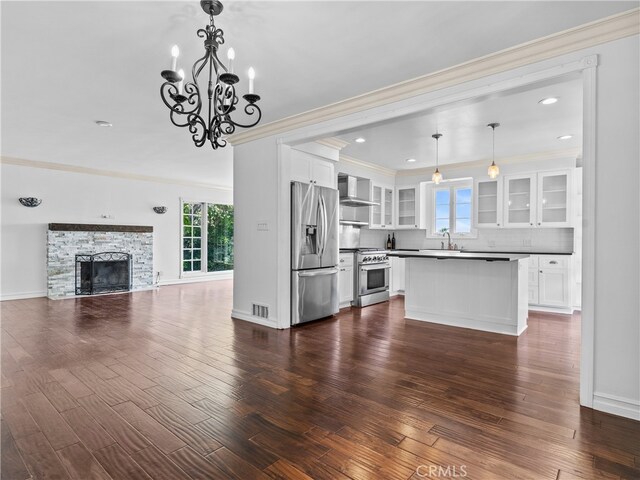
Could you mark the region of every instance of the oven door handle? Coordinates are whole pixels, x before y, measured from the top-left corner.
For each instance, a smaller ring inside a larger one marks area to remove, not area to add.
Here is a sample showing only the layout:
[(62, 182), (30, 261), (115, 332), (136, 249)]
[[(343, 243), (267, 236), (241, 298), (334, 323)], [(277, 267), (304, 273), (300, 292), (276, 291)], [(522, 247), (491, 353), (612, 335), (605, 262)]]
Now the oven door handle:
[(392, 267), (389, 265), (384, 265), (386, 266), (378, 265), (372, 265), (368, 266), (364, 266), (359, 269), (363, 272), (374, 270), (385, 269), (389, 269)]

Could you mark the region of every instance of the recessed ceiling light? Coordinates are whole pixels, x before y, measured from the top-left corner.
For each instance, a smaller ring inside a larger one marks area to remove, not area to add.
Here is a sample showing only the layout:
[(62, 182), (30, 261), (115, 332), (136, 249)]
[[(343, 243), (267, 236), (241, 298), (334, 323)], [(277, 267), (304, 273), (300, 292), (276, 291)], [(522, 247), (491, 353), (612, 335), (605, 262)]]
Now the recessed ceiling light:
[(538, 103), (545, 105), (550, 105), (555, 103), (558, 102), (558, 98), (554, 97), (548, 97), (539, 101)]
[(563, 135), (558, 137), (557, 138), (557, 139), (562, 140), (567, 140), (573, 138), (573, 135)]
[(362, 143), (366, 142), (365, 138), (359, 137), (355, 139), (355, 142), (358, 143)]
[(414, 158), (409, 158), (405, 160), (407, 161), (405, 162), (411, 163), (416, 162), (416, 159)]
[(102, 127), (112, 127), (112, 123), (108, 122), (109, 121), (98, 120), (94, 122), (99, 126)]

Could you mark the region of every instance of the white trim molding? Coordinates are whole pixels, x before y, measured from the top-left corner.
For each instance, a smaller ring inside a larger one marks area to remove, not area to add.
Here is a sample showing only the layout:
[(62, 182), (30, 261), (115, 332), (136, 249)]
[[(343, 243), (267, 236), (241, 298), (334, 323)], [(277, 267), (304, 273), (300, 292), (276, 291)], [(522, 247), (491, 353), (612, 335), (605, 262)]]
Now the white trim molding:
[(512, 47), (419, 77), (299, 114), (275, 121), (229, 137), (230, 144), (236, 145), (301, 128), (380, 106), (389, 104), (434, 91), (514, 69), (598, 45), (634, 35), (640, 34), (639, 7), (624, 12)]
[(219, 185), (204, 183), (184, 181), (173, 179), (137, 174), (114, 171), (50, 162), (38, 161), (6, 156), (0, 157), (0, 164), (12, 165), (69, 172), (74, 173), (102, 176), (132, 180), (144, 181), (156, 183), (177, 185), (226, 191), (232, 191), (232, 186)]
[(267, 319), (260, 317), (255, 316), (246, 312), (238, 311), (240, 310), (233, 309), (231, 313), (232, 319), (236, 319), (253, 323), (272, 328), (282, 329), (283, 327), (278, 327), (276, 320), (271, 318)]
[(399, 171), (379, 165), (355, 158), (350, 156), (344, 155), (340, 155), (339, 158), (340, 162), (349, 164), (360, 167), (366, 168), (372, 171), (386, 175), (391, 176), (398, 175)]
[(350, 143), (341, 139), (337, 137), (330, 137), (328, 138), (316, 140), (316, 143), (332, 148), (339, 150), (343, 149), (345, 147), (350, 144)]
[(175, 279), (163, 280), (157, 283), (157, 285), (162, 286), (196, 283), (221, 280), (233, 279), (233, 271), (222, 271), (220, 272), (210, 272), (206, 274), (202, 275), (185, 276), (181, 278)]
[(580, 379), (580, 404), (587, 407), (594, 408), (595, 342), (595, 322), (597, 273), (595, 269), (596, 247), (596, 147), (597, 127), (596, 123), (597, 87), (597, 71), (598, 59), (596, 55), (585, 58), (583, 62), (586, 67), (582, 71), (583, 93), (583, 135), (582, 158), (583, 173), (582, 202), (583, 222), (582, 241), (582, 279), (581, 342)]
[(640, 404), (637, 400), (596, 392), (593, 394), (593, 408), (604, 412), (640, 421)]
[(0, 294), (0, 301), (20, 300), (45, 297), (47, 296), (46, 290), (41, 290), (43, 291), (24, 292), (9, 294)]

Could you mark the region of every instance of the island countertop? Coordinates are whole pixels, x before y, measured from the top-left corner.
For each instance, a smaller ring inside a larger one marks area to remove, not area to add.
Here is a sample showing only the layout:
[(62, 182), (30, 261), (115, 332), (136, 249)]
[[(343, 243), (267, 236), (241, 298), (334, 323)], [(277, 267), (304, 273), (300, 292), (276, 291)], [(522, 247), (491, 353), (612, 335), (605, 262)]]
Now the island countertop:
[(403, 258), (425, 258), (446, 259), (469, 260), (492, 261), (515, 261), (527, 258), (531, 255), (522, 253), (479, 253), (463, 251), (435, 250), (421, 250), (417, 251), (397, 250), (391, 250), (386, 254), (389, 256)]

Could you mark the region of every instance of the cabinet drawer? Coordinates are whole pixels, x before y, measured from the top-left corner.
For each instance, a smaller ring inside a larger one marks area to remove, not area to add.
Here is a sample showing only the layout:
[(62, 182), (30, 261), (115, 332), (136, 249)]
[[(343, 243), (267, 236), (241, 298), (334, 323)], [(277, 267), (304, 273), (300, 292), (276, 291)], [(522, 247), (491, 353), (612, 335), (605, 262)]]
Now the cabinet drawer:
[(354, 263), (354, 255), (351, 253), (340, 253), (339, 258), (339, 265), (341, 268), (348, 267), (352, 267)]
[(564, 256), (555, 255), (551, 256), (539, 256), (539, 267), (541, 270), (550, 269), (567, 269), (569, 265), (570, 256)]

